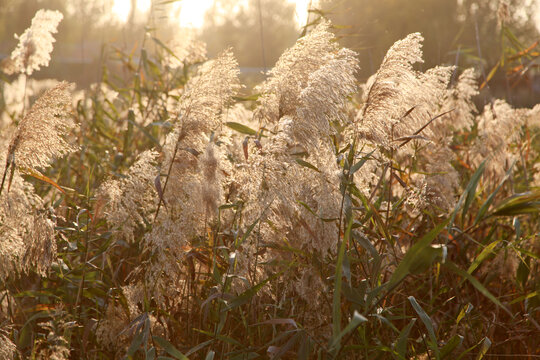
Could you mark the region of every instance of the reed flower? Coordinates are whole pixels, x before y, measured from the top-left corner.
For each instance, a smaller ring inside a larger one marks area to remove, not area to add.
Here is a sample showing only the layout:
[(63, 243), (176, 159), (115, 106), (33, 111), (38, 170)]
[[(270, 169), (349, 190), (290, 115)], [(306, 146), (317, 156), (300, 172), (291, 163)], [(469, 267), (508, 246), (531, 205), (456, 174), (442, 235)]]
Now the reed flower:
[(285, 115), (295, 115), (299, 102), (299, 97), (303, 89), (308, 86), (309, 76), (320, 68), (331, 53), (337, 52), (338, 45), (333, 34), (329, 30), (330, 22), (322, 22), (306, 36), (298, 40), (294, 46), (284, 52), (274, 67), (269, 73), (270, 78), (258, 87), (257, 91), (262, 94), (259, 100), (259, 105), (256, 110), (256, 116), (264, 122), (275, 123)]
[(173, 69), (183, 69), (185, 65), (196, 64), (207, 60), (207, 52), (205, 43), (197, 39), (192, 31), (184, 31), (180, 34), (177, 34), (173, 40), (167, 45), (173, 54), (166, 54), (165, 61), (166, 65)]
[(53, 88), (45, 92), (34, 104), (30, 110), (21, 121), (10, 142), (7, 159), (12, 165), (17, 164), (19, 167), (36, 170), (47, 167), (54, 158), (59, 157), (76, 150), (75, 146), (69, 144), (65, 137), (75, 126), (70, 116), (71, 97), (68, 90), (70, 83), (62, 82)]
[(210, 133), (214, 132), (216, 137), (228, 107), (232, 103), (232, 98), (240, 88), (238, 79), (239, 69), (232, 52), (228, 49), (216, 59), (202, 65), (197, 76), (190, 80), (180, 100), (178, 108), (178, 120), (172, 132), (168, 135), (163, 148), (162, 173), (167, 175), (160, 195), (164, 209), (157, 216), (151, 232), (146, 235), (145, 240), (146, 247), (153, 256), (151, 264), (145, 269), (147, 281), (163, 291), (157, 296), (161, 299), (168, 296), (177, 296), (177, 285), (182, 279), (183, 272), (181, 264), (192, 240), (205, 231), (206, 223), (212, 220), (217, 209), (217, 205), (222, 203), (222, 185), (220, 175), (221, 169), (220, 160), (222, 156), (218, 147), (214, 146)]
[(517, 159), (518, 155), (512, 145), (519, 139), (528, 114), (530, 110), (524, 109), (515, 109), (503, 100), (496, 100), (491, 103), (486, 105), (482, 113), (477, 117), (478, 129), (478, 136), (473, 146), (470, 151), (472, 160), (475, 165), (479, 165), (484, 159), (489, 159), (486, 168), (486, 175), (496, 183), (505, 173), (509, 168), (513, 161)]
[[(421, 47), (423, 39), (419, 33), (412, 33), (402, 40), (396, 42), (388, 51), (377, 73), (369, 79), (364, 88), (364, 105), (357, 115), (355, 132), (364, 142), (381, 148), (382, 152), (373, 154), (385, 163), (396, 162), (402, 168), (409, 168), (413, 171), (408, 177), (408, 185), (403, 189), (404, 180), (392, 190), (396, 195), (401, 196), (403, 191), (408, 192), (408, 201), (417, 211), (429, 208), (438, 212), (449, 212), (455, 203), (459, 180), (458, 174), (451, 163), (455, 156), (450, 147), (452, 128), (463, 127), (471, 124), (470, 112), (474, 105), (471, 99), (476, 93), (473, 80), (474, 73), (470, 70), (465, 72), (454, 87), (448, 88), (454, 67), (438, 66), (424, 72), (414, 71), (413, 64), (423, 62)], [(373, 179), (360, 176), (354, 176), (359, 180), (366, 180), (372, 183)], [(455, 107), (459, 107), (459, 114), (454, 114)], [(359, 189), (363, 188), (362, 184), (358, 184)]]
[[(259, 225), (241, 245), (236, 258), (235, 275), (249, 279), (252, 285), (278, 271), (279, 264), (291, 261), (309, 262), (311, 258), (324, 259), (335, 251), (338, 235), (337, 220), (340, 214), (342, 195), (339, 188), (341, 171), (337, 161), (331, 136), (337, 133), (334, 126), (343, 125), (348, 117), (349, 110), (346, 104), (349, 95), (357, 89), (354, 75), (358, 66), (355, 53), (347, 49), (339, 49), (334, 36), (329, 30), (330, 24), (324, 21), (283, 54), (271, 71), (271, 75), (259, 88), (261, 95), (254, 116), (263, 124), (272, 126), (274, 131), (265, 138), (260, 138), (260, 144), (249, 148), (245, 159), (232, 171), (238, 201), (242, 203), (242, 224), (245, 229), (255, 223)], [(329, 313), (320, 310), (325, 307), (326, 284), (314, 267), (304, 265), (300, 268), (288, 268), (282, 276), (287, 285), (280, 296), (284, 299), (300, 299), (304, 307), (302, 322), (326, 334)], [(279, 250), (283, 245), (298, 250), (298, 255)], [(269, 296), (275, 296), (265, 288), (260, 292)], [(235, 289), (241, 288), (245, 284), (238, 282)]]
[(7, 335), (8, 334), (4, 333), (4, 329), (0, 328), (0, 359), (6, 359), (4, 360), (14, 359), (17, 351), (16, 345), (13, 342)]
[(50, 54), (53, 49), (53, 44), (55, 40), (52, 34), (57, 33), (57, 27), (64, 16), (58, 11), (46, 10), (42, 9), (37, 11), (33, 19), (30, 27), (26, 29), (22, 35), (16, 37), (20, 41), (12, 53), (8, 61), (4, 64), (3, 69), (7, 74), (22, 73), (30, 76), (35, 70), (39, 70), (41, 66), (48, 66), (51, 59)]
[(128, 241), (133, 241), (137, 235), (137, 231), (146, 227), (152, 220), (151, 215), (156, 209), (158, 198), (158, 193), (154, 185), (154, 181), (158, 175), (157, 169), (155, 165), (157, 161), (158, 153), (153, 151), (146, 151), (139, 155), (138, 159), (130, 168), (128, 172), (123, 178), (110, 180), (102, 184), (97, 192), (98, 203), (96, 213), (102, 212), (111, 226), (119, 231), (118, 235)]
[(448, 114), (449, 119), (447, 128), (456, 131), (468, 129), (472, 127), (474, 123), (475, 117), (478, 111), (473, 101), (474, 97), (479, 94), (477, 78), (477, 74), (473, 68), (468, 68), (461, 73), (457, 81), (448, 91), (442, 102), (442, 112), (452, 110), (452, 112)]
[[(283, 54), (270, 72), (270, 77), (258, 88), (262, 93), (254, 115), (262, 121), (275, 124), (278, 133), (262, 144), (262, 150), (253, 148), (246, 164), (236, 174), (240, 195), (246, 203), (246, 223), (262, 217), (263, 241), (269, 243), (280, 241), (279, 236), (285, 238), (296, 247), (325, 254), (333, 249), (335, 242), (335, 224), (321, 220), (339, 217), (339, 170), (330, 137), (334, 132), (331, 123), (343, 123), (347, 115), (346, 101), (348, 96), (356, 90), (354, 75), (358, 66), (355, 53), (347, 49), (339, 49), (335, 37), (329, 30), (329, 22), (323, 22)], [(318, 171), (300, 165), (297, 160), (311, 162)]]
[[(44, 215), (43, 200), (35, 194), (32, 186), (22, 179), (16, 171), (13, 177), (10, 192), (5, 191), (0, 194), (0, 265), (0, 279), (4, 280), (13, 275), (33, 269), (43, 276), (50, 266), (56, 259), (56, 247), (54, 227), (54, 223)], [(0, 156), (0, 162), (4, 155)]]
[(359, 131), (362, 136), (386, 148), (398, 146), (392, 143), (393, 138), (410, 135), (416, 130), (414, 124), (419, 124), (416, 128), (421, 127), (420, 123), (415, 120), (413, 125), (409, 119), (404, 123), (402, 118), (412, 106), (418, 105), (417, 100), (414, 98), (418, 84), (417, 75), (412, 65), (418, 62), (423, 62), (421, 46), (423, 38), (418, 32), (409, 35), (404, 39), (396, 42), (388, 51), (377, 73), (371, 77), (366, 85), (365, 98), (365, 105), (358, 115), (356, 121), (359, 125)]

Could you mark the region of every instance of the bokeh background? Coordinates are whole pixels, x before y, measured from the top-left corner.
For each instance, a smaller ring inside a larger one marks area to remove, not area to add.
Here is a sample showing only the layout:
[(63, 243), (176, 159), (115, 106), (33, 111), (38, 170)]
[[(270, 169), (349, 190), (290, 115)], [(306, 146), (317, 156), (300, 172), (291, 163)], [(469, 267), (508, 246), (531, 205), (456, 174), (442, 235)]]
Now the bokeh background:
[[(315, 21), (322, 15), (332, 20), (342, 45), (355, 50), (359, 55), (361, 69), (357, 77), (363, 82), (376, 71), (387, 49), (396, 41), (413, 32), (421, 32), (425, 38), (424, 47), (425, 69), (440, 64), (452, 64), (462, 68), (474, 66), (484, 79), (491, 78), (478, 102), (493, 97), (504, 98), (515, 106), (533, 106), (540, 98), (539, 56), (527, 64), (527, 69), (518, 69), (508, 77), (509, 71), (497, 71), (490, 77), (490, 73), (500, 60), (506, 38), (501, 31), (497, 1), (489, 0), (322, 0), (172, 0), (0, 0), (0, 59), (8, 56), (17, 42), (13, 34), (20, 34), (30, 25), (31, 19), (37, 10), (43, 8), (58, 10), (64, 14), (64, 20), (60, 24), (51, 65), (35, 74), (35, 78), (52, 78), (73, 81), (83, 88), (101, 79), (103, 66), (119, 70), (114, 76), (122, 76), (119, 53), (124, 52), (138, 58), (142, 44), (150, 37), (157, 37), (164, 42), (196, 35), (206, 43), (209, 57), (213, 57), (225, 48), (232, 46), (241, 66), (243, 79), (248, 86), (261, 80), (265, 70), (271, 68), (283, 50), (291, 46), (303, 32), (305, 26)], [(540, 0), (511, 0), (506, 24), (524, 49), (534, 46), (540, 35)]]

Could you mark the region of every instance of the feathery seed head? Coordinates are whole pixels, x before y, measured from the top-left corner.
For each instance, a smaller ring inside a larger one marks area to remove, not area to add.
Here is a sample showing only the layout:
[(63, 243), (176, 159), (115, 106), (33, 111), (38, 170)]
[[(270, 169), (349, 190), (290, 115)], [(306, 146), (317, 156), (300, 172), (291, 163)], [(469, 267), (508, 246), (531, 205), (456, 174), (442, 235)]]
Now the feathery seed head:
[(256, 89), (262, 94), (259, 100), (259, 105), (256, 110), (256, 116), (264, 122), (275, 123), (284, 115), (294, 115), (299, 104), (299, 96), (302, 90), (307, 87), (310, 75), (322, 66), (330, 54), (338, 51), (338, 45), (335, 41), (335, 36), (329, 31), (330, 23), (325, 20), (308, 34), (297, 41), (295, 45), (283, 53), (274, 67), (269, 73), (270, 77)]
[(36, 169), (47, 167), (53, 159), (76, 150), (76, 147), (68, 143), (65, 137), (75, 125), (70, 117), (71, 98), (68, 90), (70, 83), (62, 82), (55, 87), (45, 92), (35, 103), (20, 123), (11, 140), (8, 150), (8, 158), (13, 157), (17, 165), (24, 168)]
[(144, 151), (138, 158), (136, 162), (132, 165), (124, 178), (117, 180), (110, 180), (102, 184), (97, 192), (98, 204), (104, 203), (104, 215), (106, 216), (108, 223), (118, 230), (120, 235), (128, 241), (133, 241), (135, 237), (138, 228), (144, 228), (151, 218), (151, 214), (155, 209), (157, 205), (158, 197), (157, 191), (154, 187), (154, 181), (159, 174), (154, 164), (159, 154), (153, 151)]
[(16, 36), (19, 40), (18, 45), (12, 53), (8, 61), (3, 65), (3, 69), (7, 74), (20, 73), (31, 75), (34, 70), (39, 70), (41, 66), (48, 66), (50, 59), (50, 54), (53, 49), (53, 44), (55, 40), (52, 34), (57, 32), (57, 26), (64, 16), (58, 11), (46, 10), (42, 9), (37, 12), (32, 20), (31, 26), (20, 36)]
[(187, 64), (195, 64), (207, 60), (207, 53), (206, 44), (196, 38), (194, 32), (185, 30), (182, 34), (177, 34), (175, 38), (170, 42), (168, 47), (174, 55), (168, 54), (166, 55), (165, 60), (166, 65), (173, 69), (182, 68)]

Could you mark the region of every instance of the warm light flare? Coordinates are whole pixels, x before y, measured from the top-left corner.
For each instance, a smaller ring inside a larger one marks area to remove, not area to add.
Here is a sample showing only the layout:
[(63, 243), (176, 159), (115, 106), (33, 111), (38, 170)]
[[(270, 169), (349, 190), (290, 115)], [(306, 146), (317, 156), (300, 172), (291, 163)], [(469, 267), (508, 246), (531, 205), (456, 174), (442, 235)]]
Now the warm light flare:
[[(112, 11), (114, 15), (119, 21), (123, 22), (127, 22), (129, 15), (131, 11), (132, 0), (114, 0), (113, 2)], [(137, 10), (144, 13), (149, 10), (153, 0), (136, 0)]]
[[(178, 25), (183, 27), (200, 28), (203, 26), (205, 13), (213, 5), (215, 0), (182, 0), (172, 4), (172, 9), (171, 13), (177, 20)], [(112, 12), (119, 21), (123, 23), (127, 22), (131, 10), (132, 0), (113, 0)], [(302, 26), (306, 23), (308, 14), (307, 9), (310, 4), (314, 0), (287, 0), (296, 5), (296, 19), (298, 24)], [(144, 13), (150, 9), (152, 0), (136, 0), (137, 11)], [(238, 3), (242, 3), (244, 0), (238, 0)]]

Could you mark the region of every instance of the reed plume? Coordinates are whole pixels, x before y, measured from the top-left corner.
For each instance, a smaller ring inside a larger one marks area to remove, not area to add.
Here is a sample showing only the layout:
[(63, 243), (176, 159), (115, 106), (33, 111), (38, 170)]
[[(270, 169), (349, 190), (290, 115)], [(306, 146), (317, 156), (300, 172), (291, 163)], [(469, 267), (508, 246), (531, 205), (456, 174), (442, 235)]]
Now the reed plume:
[(58, 11), (46, 10), (42, 9), (37, 11), (33, 19), (30, 27), (26, 29), (22, 35), (16, 37), (20, 41), (12, 53), (8, 60), (2, 64), (3, 71), (8, 74), (20, 73), (30, 75), (35, 71), (39, 70), (41, 66), (48, 66), (51, 59), (50, 54), (53, 49), (53, 44), (55, 40), (52, 34), (57, 33), (57, 27), (64, 16)]
[(16, 164), (20, 167), (37, 171), (48, 166), (53, 159), (75, 151), (76, 147), (68, 143), (65, 136), (76, 126), (70, 116), (71, 98), (69, 92), (70, 83), (62, 82), (52, 89), (45, 92), (34, 104), (30, 110), (21, 121), (12, 137), (8, 150), (7, 158), (11, 165)]

